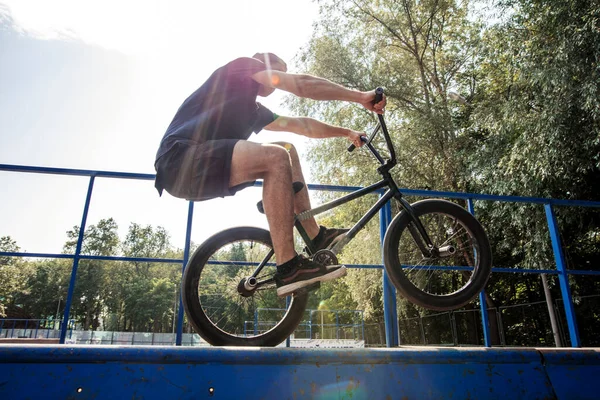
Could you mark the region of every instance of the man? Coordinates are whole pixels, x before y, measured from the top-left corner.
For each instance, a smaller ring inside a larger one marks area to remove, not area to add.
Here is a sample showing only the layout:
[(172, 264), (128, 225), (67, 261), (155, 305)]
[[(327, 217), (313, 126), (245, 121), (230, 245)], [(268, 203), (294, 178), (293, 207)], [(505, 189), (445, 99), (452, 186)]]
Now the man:
[[(285, 62), (272, 53), (257, 53), (251, 58), (239, 58), (217, 69), (202, 86), (186, 99), (177, 112), (162, 140), (156, 158), (156, 187), (161, 195), (163, 189), (176, 197), (192, 200), (202, 200), (233, 195), (242, 188), (253, 185), (256, 179), (263, 179), (263, 203), (269, 226), (277, 263), (276, 281), (278, 296), (287, 296), (302, 288), (343, 276), (347, 272), (344, 266), (322, 266), (295, 253), (293, 238), (294, 214), (311, 208), (307, 188), (293, 194), (292, 182), (304, 182), (297, 152), (290, 144), (260, 144), (247, 141), (252, 132), (258, 133), (263, 129), (274, 131), (287, 131), (313, 138), (344, 137), (358, 147), (362, 146), (363, 133), (326, 124), (313, 119), (278, 116), (256, 101), (257, 96), (267, 97), (277, 88), (298, 96), (319, 100), (339, 100), (359, 103), (372, 112), (382, 113), (386, 103), (385, 99), (374, 105), (375, 91), (363, 92), (348, 89), (324, 79), (308, 75), (288, 74)], [(325, 248), (348, 230), (320, 227), (314, 218), (301, 222), (318, 250)]]

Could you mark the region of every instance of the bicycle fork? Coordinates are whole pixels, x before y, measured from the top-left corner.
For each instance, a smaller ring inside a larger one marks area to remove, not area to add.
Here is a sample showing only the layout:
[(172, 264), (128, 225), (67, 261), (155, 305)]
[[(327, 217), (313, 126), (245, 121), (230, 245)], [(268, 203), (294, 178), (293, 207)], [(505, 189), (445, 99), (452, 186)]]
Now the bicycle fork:
[(448, 245), (437, 248), (433, 243), (420, 220), (414, 211), (413, 207), (404, 199), (399, 192), (395, 197), (400, 203), (411, 219), (411, 222), (408, 226), (409, 231), (415, 242), (419, 248), (424, 258), (437, 257), (445, 257), (450, 256), (456, 253), (456, 248), (452, 245)]
[(411, 222), (408, 226), (409, 231), (415, 242), (421, 251), (421, 252), (425, 258), (431, 257), (435, 247), (432, 242), (423, 225), (419, 219), (415, 214), (414, 210), (408, 201), (405, 200), (399, 192), (395, 197), (407, 214), (411, 220)]

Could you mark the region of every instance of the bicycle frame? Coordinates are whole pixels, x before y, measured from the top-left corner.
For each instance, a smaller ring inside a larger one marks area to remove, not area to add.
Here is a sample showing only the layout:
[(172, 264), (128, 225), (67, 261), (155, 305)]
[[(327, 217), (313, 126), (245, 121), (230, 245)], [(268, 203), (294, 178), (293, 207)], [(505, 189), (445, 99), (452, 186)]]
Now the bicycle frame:
[[(296, 215), (295, 226), (303, 239), (310, 255), (315, 254), (315, 248), (310, 238), (302, 225), (302, 221), (323, 213), (344, 204), (377, 191), (385, 187), (390, 187), (367, 212), (331, 250), (336, 255), (385, 205), (392, 198), (397, 197), (403, 205), (404, 202), (409, 208), (410, 206), (405, 200), (401, 198), (401, 194), (390, 176), (374, 184), (346, 195), (315, 208)], [(273, 255), (273, 250), (271, 250), (252, 275), (253, 278), (256, 278), (264, 266)], [(257, 282), (258, 286), (271, 283), (273, 279), (268, 279), (264, 281)]]
[[(376, 183), (356, 191), (337, 199), (324, 204), (311, 210), (303, 212), (296, 216), (295, 226), (306, 244), (310, 254), (314, 254), (315, 250), (314, 246), (307, 234), (301, 222), (315, 216), (354, 200), (377, 191), (385, 187), (389, 187), (394, 183), (384, 179)], [(332, 252), (336, 253), (350, 241), (385, 205), (390, 200), (401, 193), (396, 189), (389, 188), (380, 198), (346, 234), (343, 239), (332, 248)]]
[[(343, 237), (343, 238), (330, 249), (334, 254), (338, 254), (344, 246), (352, 240), (355, 236), (385, 205), (389, 201), (394, 198), (399, 202), (401, 206), (411, 218), (412, 222), (409, 226), (409, 230), (424, 257), (430, 257), (435, 248), (432, 242), (419, 219), (415, 214), (411, 205), (403, 197), (389, 171), (396, 165), (395, 150), (382, 114), (378, 114), (379, 123), (365, 144), (381, 165), (377, 170), (383, 178), (379, 182), (353, 192), (314, 208), (300, 213), (295, 218), (295, 227), (303, 239), (310, 255), (314, 254), (316, 249), (302, 224), (303, 221), (330, 210), (344, 204), (387, 187), (388, 189), (378, 200)], [(372, 141), (381, 128), (391, 157), (386, 161), (372, 145)], [(256, 278), (264, 266), (273, 255), (272, 250), (255, 271), (252, 277)], [(265, 281), (258, 282), (259, 286), (264, 284), (271, 283), (272, 278)], [(352, 151), (353, 145), (347, 150)]]
[[(412, 221), (409, 230), (424, 257), (430, 257), (434, 248), (433, 244), (410, 204), (406, 201), (392, 177), (389, 171), (397, 164), (395, 150), (382, 114), (378, 114), (379, 123), (365, 144), (381, 165), (378, 170), (383, 179), (376, 183), (310, 210), (301, 213), (296, 216), (295, 226), (309, 249), (310, 254), (314, 253), (315, 249), (301, 222), (324, 212), (388, 186), (388, 189), (381, 197), (367, 212), (331, 250), (336, 255), (385, 205), (390, 199), (395, 198), (410, 217)], [(391, 157), (386, 161), (374, 147), (371, 143), (381, 128)], [(383, 89), (377, 89), (377, 93), (383, 94)], [(353, 151), (355, 146), (350, 146), (348, 150)]]
[(414, 225), (409, 226), (410, 230), (424, 256), (429, 257), (433, 246), (430, 239), (419, 220), (414, 214), (413, 210), (409, 203), (403, 198), (392, 177), (389, 174), (380, 181), (374, 184), (346, 195), (315, 208), (301, 213), (296, 216), (295, 227), (302, 237), (311, 255), (316, 251), (301, 222), (315, 216), (354, 200), (377, 191), (385, 187), (389, 188), (377, 201), (344, 236), (341, 240), (332, 247), (331, 251), (335, 254), (339, 253), (344, 246), (352, 240), (355, 236), (385, 205), (390, 200), (394, 198), (398, 201), (406, 212), (412, 217)]

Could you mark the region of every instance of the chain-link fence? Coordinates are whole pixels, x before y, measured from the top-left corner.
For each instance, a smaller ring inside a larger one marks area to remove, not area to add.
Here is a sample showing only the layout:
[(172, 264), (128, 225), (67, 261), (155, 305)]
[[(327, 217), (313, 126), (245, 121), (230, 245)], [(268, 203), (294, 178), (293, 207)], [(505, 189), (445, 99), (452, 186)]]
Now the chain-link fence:
[[(446, 312), (398, 320), (401, 344), (406, 345), (479, 346), (485, 345), (481, 319), (481, 311), (477, 309)], [(494, 345), (507, 346), (540, 347), (552, 347), (556, 346), (546, 301), (541, 301), (500, 307), (487, 310), (490, 323), (490, 334), (495, 338), (491, 341)], [(568, 330), (562, 300), (554, 300), (553, 307), (557, 320), (558, 336), (562, 346), (570, 346)], [(578, 315), (591, 315), (600, 309), (600, 295), (575, 297), (576, 311)], [(600, 337), (597, 330), (590, 331), (585, 324), (581, 332), (582, 342), (586, 347), (600, 346)], [(385, 340), (376, 341), (377, 333), (381, 332), (377, 325), (367, 325), (366, 330), (366, 345), (385, 345)], [(596, 320), (600, 324), (600, 316)]]

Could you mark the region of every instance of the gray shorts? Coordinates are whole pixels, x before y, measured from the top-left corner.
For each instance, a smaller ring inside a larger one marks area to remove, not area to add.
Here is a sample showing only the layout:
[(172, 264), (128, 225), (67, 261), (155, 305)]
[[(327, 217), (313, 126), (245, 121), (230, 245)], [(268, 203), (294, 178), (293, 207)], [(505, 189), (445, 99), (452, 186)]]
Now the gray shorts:
[(221, 140), (213, 140), (200, 144), (195, 144), (191, 142), (178, 142), (166, 153), (157, 160), (155, 167), (157, 171), (156, 186), (159, 191), (163, 188), (170, 194), (175, 197), (196, 201), (206, 200), (218, 197), (232, 196), (238, 191), (255, 183), (249, 182), (230, 188), (229, 185), (231, 169), (231, 161), (234, 148), (239, 139), (223, 139)]

